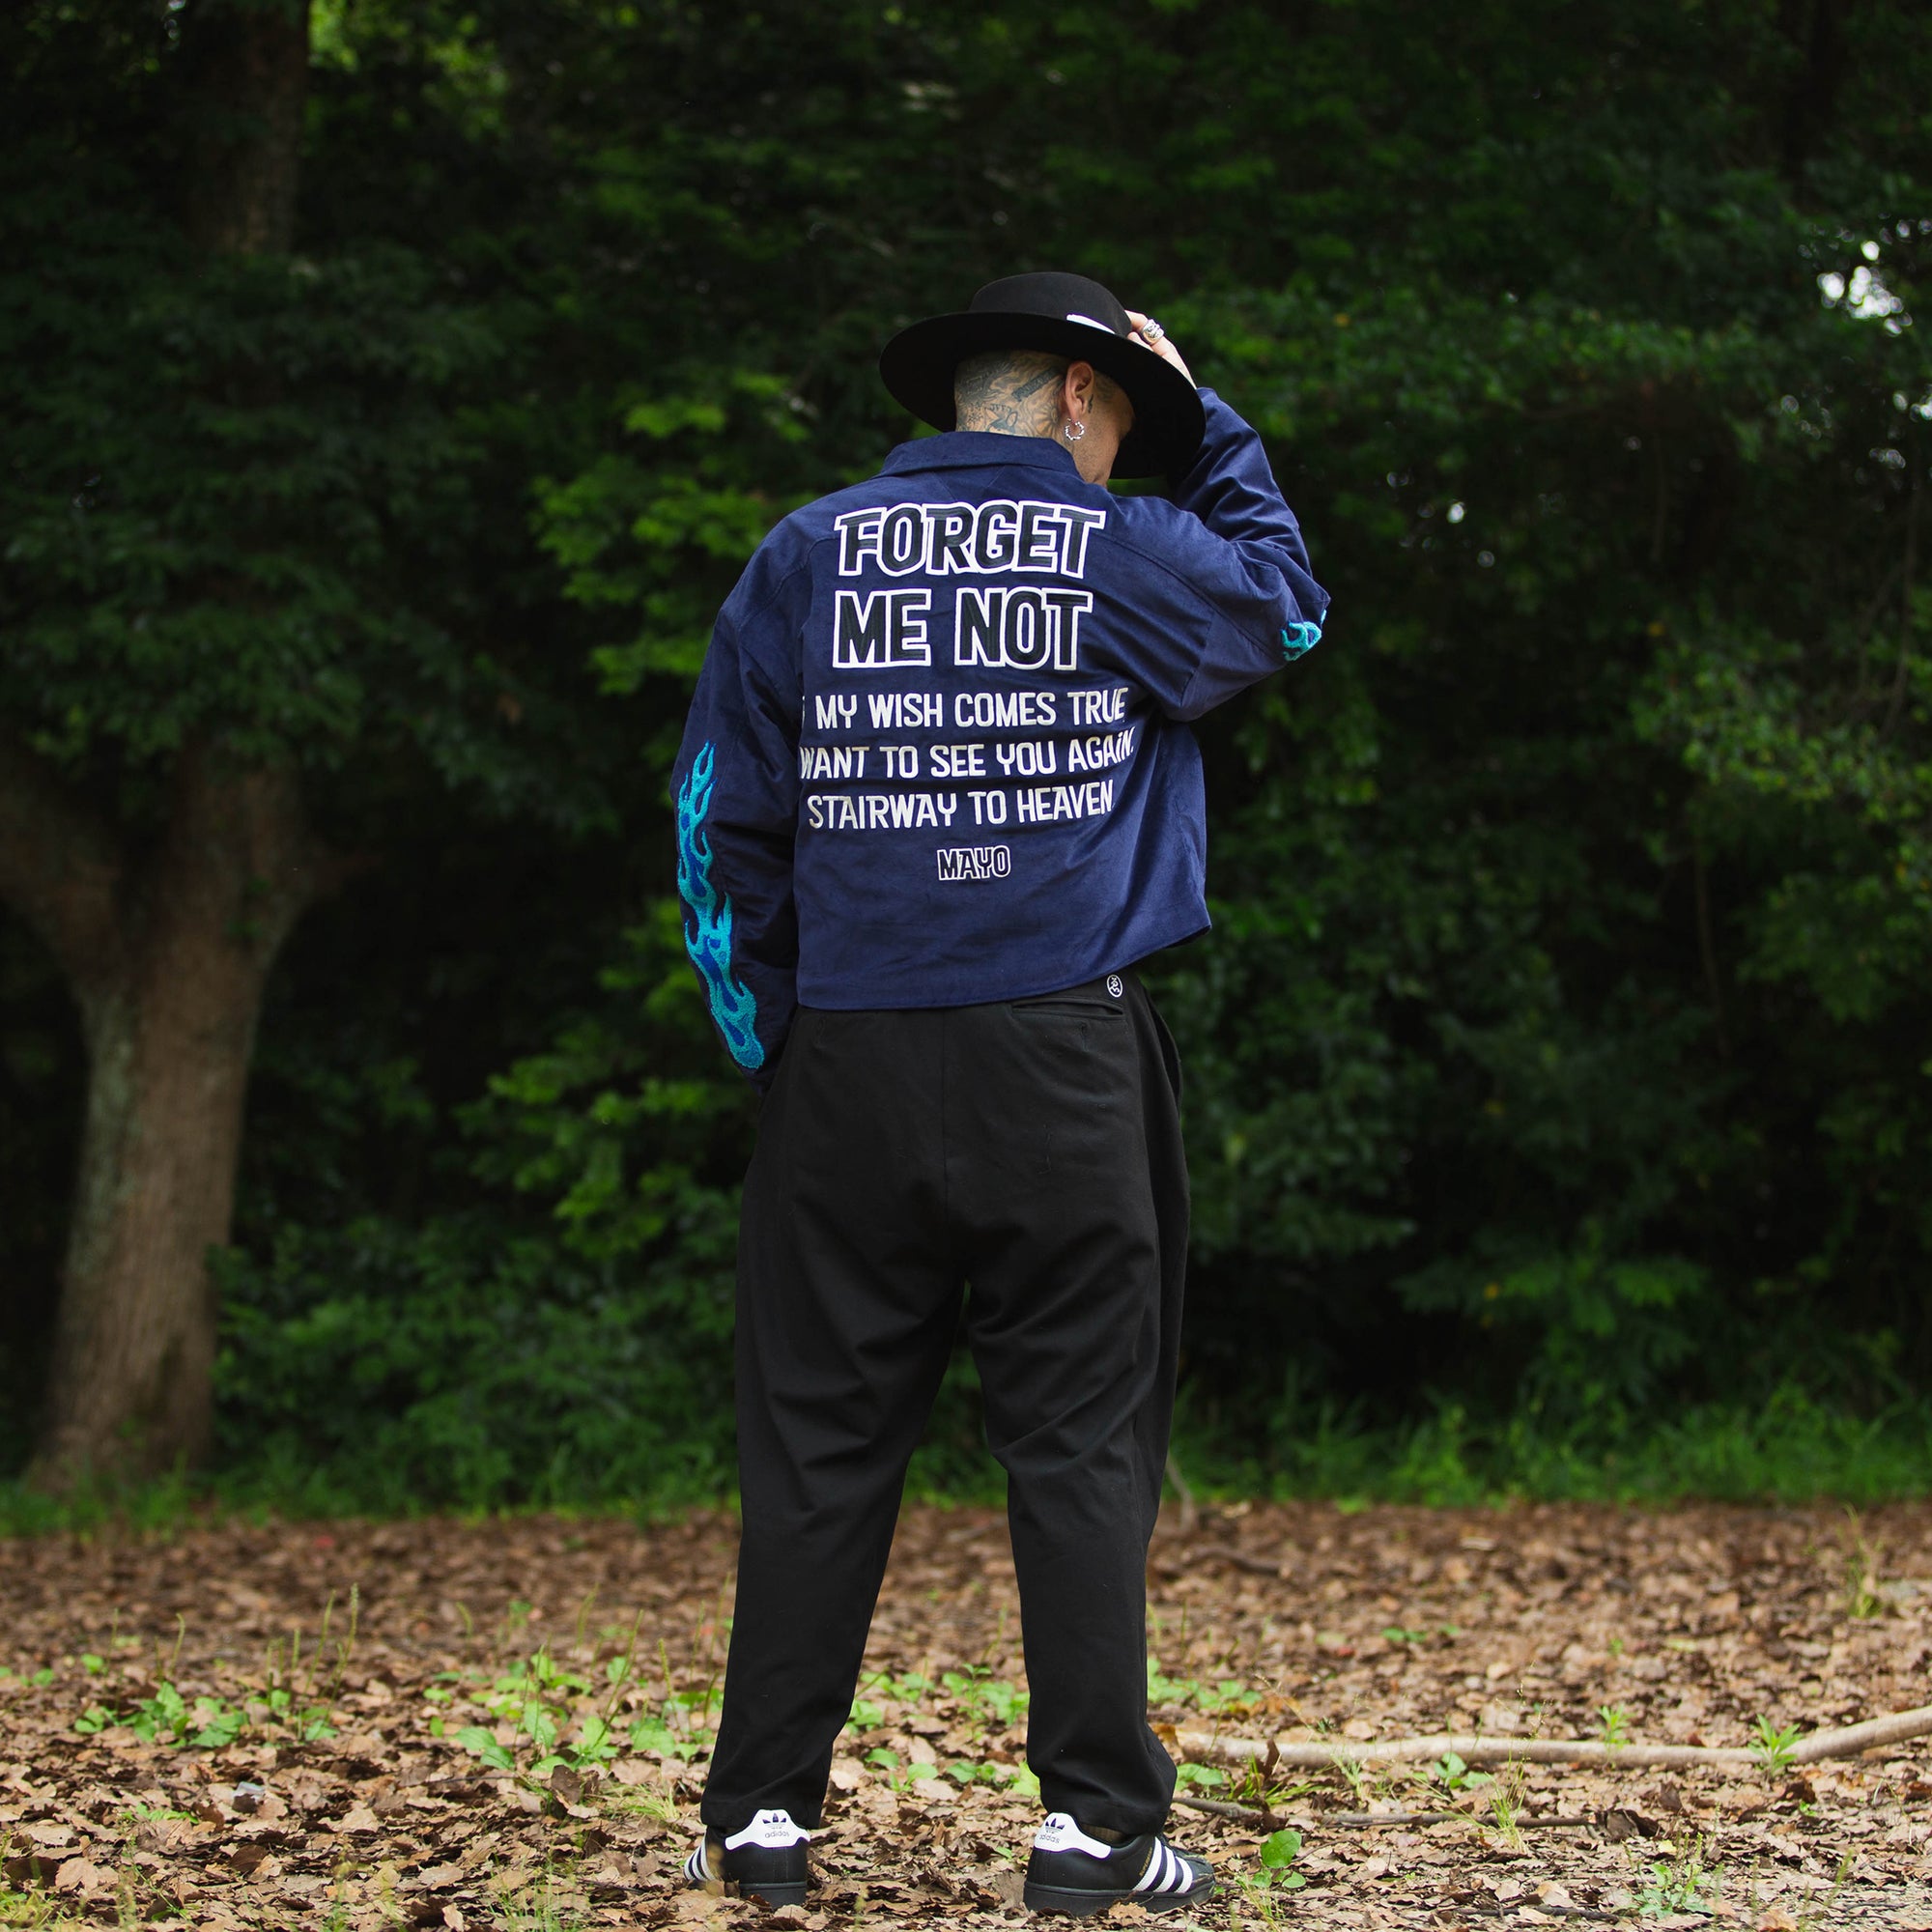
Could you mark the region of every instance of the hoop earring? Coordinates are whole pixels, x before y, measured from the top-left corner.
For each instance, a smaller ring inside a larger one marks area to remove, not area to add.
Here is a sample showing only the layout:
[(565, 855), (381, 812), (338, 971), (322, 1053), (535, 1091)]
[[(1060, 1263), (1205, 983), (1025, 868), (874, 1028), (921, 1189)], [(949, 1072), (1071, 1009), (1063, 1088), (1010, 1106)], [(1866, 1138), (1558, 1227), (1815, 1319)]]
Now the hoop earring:
[(1063, 434), (1067, 440), (1076, 442), (1082, 440), (1087, 432), (1087, 426), (1084, 420), (1069, 419), (1063, 424)]

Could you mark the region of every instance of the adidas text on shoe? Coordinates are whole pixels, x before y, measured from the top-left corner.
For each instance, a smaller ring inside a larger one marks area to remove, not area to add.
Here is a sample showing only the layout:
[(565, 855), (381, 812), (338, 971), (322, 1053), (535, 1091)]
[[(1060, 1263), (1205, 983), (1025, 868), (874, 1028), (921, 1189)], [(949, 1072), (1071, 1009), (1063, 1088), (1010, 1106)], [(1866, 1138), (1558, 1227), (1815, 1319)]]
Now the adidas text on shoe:
[(1215, 1889), (1211, 1867), (1203, 1861), (1176, 1852), (1159, 1833), (1145, 1833), (1113, 1846), (1084, 1833), (1069, 1813), (1051, 1813), (1036, 1835), (1025, 1878), (1024, 1902), (1032, 1910), (1080, 1916), (1095, 1915), (1121, 1899), (1137, 1904), (1159, 1915), (1205, 1898)]
[(687, 1881), (696, 1888), (724, 1883), (735, 1884), (742, 1893), (756, 1896), (775, 1907), (806, 1902), (809, 1835), (782, 1808), (758, 1811), (747, 1828), (727, 1835), (709, 1831), (687, 1859), (684, 1869)]

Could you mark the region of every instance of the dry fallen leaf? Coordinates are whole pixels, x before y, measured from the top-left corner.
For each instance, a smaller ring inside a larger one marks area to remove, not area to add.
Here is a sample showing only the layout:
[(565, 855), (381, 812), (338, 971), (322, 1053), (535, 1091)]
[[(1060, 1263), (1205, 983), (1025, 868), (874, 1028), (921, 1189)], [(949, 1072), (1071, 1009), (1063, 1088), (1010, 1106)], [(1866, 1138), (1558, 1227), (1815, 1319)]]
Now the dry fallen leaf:
[[(18, 1541), (0, 1550), (0, 1832), (10, 1884), (61, 1891), (68, 1916), (108, 1921), (129, 1904), (198, 1932), (308, 1932), (331, 1920), (362, 1932), (407, 1923), (457, 1932), (560, 1918), (587, 1932), (764, 1922), (755, 1903), (684, 1891), (681, 1877), (713, 1729), (736, 1525), (702, 1511), (677, 1522), (548, 1519), (294, 1527), (223, 1521), (176, 1536)], [(1904, 1593), (1876, 1618), (1849, 1614), (1841, 1520), (1833, 1510), (1520, 1508), (1449, 1512), (1259, 1503), (1183, 1537), (1164, 1523), (1154, 1546), (1150, 1645), (1182, 1726), (1260, 1739), (1293, 1722), (1304, 1736), (1471, 1730), (1496, 1702), (1543, 1736), (1598, 1736), (1608, 1707), (1629, 1738), (1655, 1742), (1691, 1725), (1714, 1744), (1744, 1745), (1760, 1716), (1808, 1728), (1919, 1703), (1932, 1655), (1932, 1594)], [(1507, 1856), (1485, 1795), (1413, 1766), (1354, 1794), (1336, 1773), (1274, 1805), (1304, 1839), (1289, 1918), (1344, 1932), (1596, 1915), (1632, 1912), (1641, 1874), (1701, 1836), (1733, 1902), (1751, 1898), (1769, 1932), (1805, 1920), (1889, 1932), (1932, 1925), (1931, 1749), (1922, 1742), (1778, 1779), (1531, 1767), (1521, 1774), (1521, 1854)], [(1017, 1793), (1023, 1714), (947, 1689), (946, 1673), (1015, 1697), (1025, 1682), (1006, 1530), (992, 1511), (911, 1509), (899, 1527), (859, 1692), (882, 1712), (878, 1728), (841, 1738), (803, 1922), (813, 1932), (849, 1923), (863, 1888), (866, 1923), (1013, 1932), (1036, 1802)], [(486, 1702), (538, 1652), (594, 1688), (557, 1711), (565, 1728), (606, 1709), (618, 1753), (600, 1787), (528, 1789), (529, 1739), (505, 1773), (457, 1740), (470, 1726), (514, 1742), (518, 1711)], [(186, 1698), (260, 1699), (271, 1645), (284, 1674), (298, 1632), (302, 1676), (337, 1732), (304, 1741), (257, 1723), (223, 1749), (140, 1742), (126, 1725), (71, 1729), (92, 1704), (128, 1714), (168, 1677)], [(1235, 1879), (1254, 1877), (1268, 1826), (1177, 1808), (1169, 1834)], [(1932, 1508), (1874, 1510), (1863, 1525), (1898, 1575), (1932, 1575)], [(355, 1587), (361, 1611), (355, 1652), (332, 1689), (342, 1606)], [(1467, 1813), (1439, 1827), (1344, 1822), (1387, 1810)], [(923, 1784), (901, 1793), (865, 1755), (885, 1745)], [(611, 1693), (608, 1671), (634, 1640), (644, 1668)], [(1861, 1855), (1826, 1919), (1818, 1910), (1844, 1855)], [(1238, 1922), (1233, 1883), (1203, 1925)], [(325, 1652), (320, 1618), (332, 1596), (337, 1623)]]
[(84, 1856), (76, 1856), (66, 1861), (59, 1866), (55, 1880), (55, 1888), (57, 1891), (89, 1894), (111, 1886), (114, 1878), (112, 1871), (92, 1861)]

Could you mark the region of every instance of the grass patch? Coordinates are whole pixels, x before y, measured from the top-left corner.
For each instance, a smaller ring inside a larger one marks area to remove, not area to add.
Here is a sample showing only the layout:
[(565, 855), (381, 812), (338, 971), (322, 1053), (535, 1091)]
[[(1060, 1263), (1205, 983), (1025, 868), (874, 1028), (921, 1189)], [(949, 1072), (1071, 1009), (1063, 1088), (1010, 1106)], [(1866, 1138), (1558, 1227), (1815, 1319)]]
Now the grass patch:
[(1757, 1403), (1693, 1405), (1670, 1419), (1553, 1431), (1545, 1418), (1481, 1418), (1459, 1404), (1443, 1404), (1422, 1419), (1379, 1428), (1330, 1410), (1259, 1455), (1229, 1456), (1212, 1440), (1184, 1435), (1179, 1452), (1192, 1487), (1208, 1494), (1468, 1506), (1515, 1500), (1656, 1502), (1694, 1500), (1793, 1503), (1831, 1499), (1861, 1506), (1932, 1492), (1932, 1402), (1914, 1397), (1867, 1417), (1833, 1408), (1788, 1385)]
[[(1870, 1415), (1853, 1414), (1786, 1385), (1757, 1403), (1696, 1405), (1668, 1419), (1551, 1431), (1546, 1419), (1481, 1417), (1453, 1403), (1406, 1424), (1376, 1426), (1325, 1409), (1305, 1426), (1246, 1453), (1182, 1420), (1179, 1455), (1192, 1488), (1204, 1496), (1329, 1499), (1350, 1505), (1394, 1500), (1447, 1508), (1516, 1500), (1802, 1502), (1831, 1499), (1861, 1507), (1932, 1493), (1932, 1401), (1915, 1396)], [(267, 1468), (230, 1467), (199, 1478), (178, 1473), (147, 1484), (95, 1484), (55, 1498), (14, 1482), (0, 1483), (0, 1535), (176, 1534), (194, 1524), (235, 1516), (256, 1520), (364, 1517), (631, 1513), (654, 1520), (695, 1504), (736, 1501), (724, 1480), (700, 1495), (681, 1470), (652, 1493), (546, 1493), (513, 1506), (459, 1493), (409, 1498), (362, 1489), (349, 1472), (319, 1468), (296, 1476), (280, 1462)], [(942, 1414), (915, 1458), (906, 1492), (913, 1500), (984, 1505), (1005, 1500), (1005, 1474), (965, 1427), (966, 1410), (956, 1406)]]

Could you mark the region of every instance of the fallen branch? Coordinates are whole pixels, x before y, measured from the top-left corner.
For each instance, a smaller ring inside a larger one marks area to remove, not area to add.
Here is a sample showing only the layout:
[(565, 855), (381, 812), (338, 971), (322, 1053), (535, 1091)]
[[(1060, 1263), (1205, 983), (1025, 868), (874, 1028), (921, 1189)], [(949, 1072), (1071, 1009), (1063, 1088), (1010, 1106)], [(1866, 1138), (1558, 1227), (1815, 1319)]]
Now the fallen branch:
[[(1177, 1747), (1183, 1762), (1264, 1760), (1273, 1752), (1275, 1764), (1291, 1769), (1319, 1769), (1337, 1764), (1431, 1763), (1452, 1753), (1470, 1766), (1500, 1763), (1593, 1765), (1610, 1769), (1755, 1769), (1767, 1766), (1765, 1754), (1749, 1748), (1632, 1744), (1447, 1734), (1372, 1742), (1274, 1740), (1257, 1743), (1195, 1729), (1176, 1733)], [(1932, 1734), (1932, 1705), (1840, 1728), (1819, 1731), (1777, 1757), (1776, 1768), (1799, 1767)]]
[[(1478, 1825), (1487, 1829), (1495, 1829), (1495, 1819), (1465, 1810), (1460, 1811), (1373, 1813), (1351, 1812), (1320, 1815), (1321, 1824), (1357, 1828), (1418, 1827), (1449, 1822)], [(1529, 1815), (1519, 1812), (1512, 1821), (1514, 1829), (1587, 1829), (1601, 1825), (1596, 1815)]]
[[(1492, 1828), (1492, 1821), (1474, 1811), (1455, 1811), (1370, 1813), (1366, 1812), (1322, 1813), (1303, 1822), (1306, 1829), (1422, 1827), (1452, 1822)], [(1253, 1806), (1226, 1801), (1204, 1799), (1176, 1792), (1172, 1803), (1202, 1812), (1275, 1829), (1283, 1822), (1280, 1817)], [(1596, 1815), (1575, 1816), (1564, 1815), (1539, 1816), (1519, 1813), (1513, 1821), (1516, 1829), (1588, 1829), (1601, 1823)]]
[(1217, 1545), (1199, 1545), (1183, 1553), (1189, 1565), (1194, 1566), (1208, 1562), (1221, 1562), (1248, 1573), (1279, 1579), (1283, 1574), (1280, 1560), (1259, 1557), (1234, 1547)]
[(1271, 1815), (1252, 1806), (1226, 1801), (1204, 1799), (1176, 1792), (1172, 1800), (1173, 1804), (1211, 1815), (1265, 1825), (1273, 1823)]

